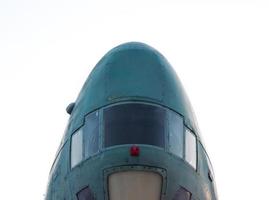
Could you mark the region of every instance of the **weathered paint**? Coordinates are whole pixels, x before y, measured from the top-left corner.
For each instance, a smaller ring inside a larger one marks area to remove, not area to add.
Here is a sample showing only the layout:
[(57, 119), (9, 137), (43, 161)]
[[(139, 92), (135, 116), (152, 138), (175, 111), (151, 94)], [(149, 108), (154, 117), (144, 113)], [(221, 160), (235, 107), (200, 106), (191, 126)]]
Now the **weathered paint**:
[[(163, 178), (162, 200), (172, 200), (177, 190), (182, 186), (192, 193), (192, 199), (209, 200), (213, 200), (217, 199), (215, 192), (214, 185), (210, 180), (208, 176), (209, 168), (204, 148), (200, 141), (199, 130), (192, 110), (188, 99), (176, 74), (166, 59), (158, 52), (154, 49), (142, 43), (128, 43), (119, 46), (108, 52), (97, 64), (89, 76), (82, 89), (77, 99), (69, 121), (67, 129), (59, 149), (60, 154), (51, 171), (46, 198), (48, 200), (62, 200), (77, 199), (76, 193), (88, 185), (96, 200), (103, 200), (108, 199), (106, 188), (107, 188), (107, 176), (111, 171), (124, 170), (143, 170), (158, 171)], [(195, 133), (197, 138), (197, 170), (195, 170), (185, 161), (164, 149), (148, 145), (140, 145), (140, 155), (136, 157), (129, 156), (129, 151), (130, 145), (124, 145), (107, 148), (103, 148), (102, 143), (104, 135), (100, 134), (100, 149), (98, 153), (71, 169), (70, 164), (70, 150), (71, 136), (77, 129), (83, 125), (85, 116), (92, 111), (117, 103), (135, 101), (156, 104), (168, 108), (183, 116), (185, 125)]]

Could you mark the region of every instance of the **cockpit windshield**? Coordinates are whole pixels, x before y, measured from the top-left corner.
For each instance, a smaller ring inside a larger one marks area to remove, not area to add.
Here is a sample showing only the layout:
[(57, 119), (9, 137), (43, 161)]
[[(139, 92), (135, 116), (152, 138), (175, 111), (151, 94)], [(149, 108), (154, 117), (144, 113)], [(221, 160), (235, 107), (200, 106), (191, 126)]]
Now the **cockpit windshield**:
[[(183, 158), (194, 168), (196, 169), (197, 152), (196, 145), (196, 137), (192, 131), (185, 126), (183, 117), (177, 113), (167, 108), (155, 104), (132, 102), (113, 105), (92, 112), (85, 116), (85, 123), (77, 130), (73, 133), (71, 141), (71, 166), (72, 168), (82, 161), (95, 155), (103, 149), (114, 146), (121, 145), (136, 144), (149, 145), (165, 149), (178, 157)], [(100, 138), (105, 138), (101, 140)]]
[(165, 144), (165, 122), (166, 110), (162, 107), (145, 104), (132, 103), (128, 104), (121, 104), (105, 108), (103, 114), (104, 118), (104, 123), (105, 147), (124, 144), (145, 144), (152, 145), (164, 148)]

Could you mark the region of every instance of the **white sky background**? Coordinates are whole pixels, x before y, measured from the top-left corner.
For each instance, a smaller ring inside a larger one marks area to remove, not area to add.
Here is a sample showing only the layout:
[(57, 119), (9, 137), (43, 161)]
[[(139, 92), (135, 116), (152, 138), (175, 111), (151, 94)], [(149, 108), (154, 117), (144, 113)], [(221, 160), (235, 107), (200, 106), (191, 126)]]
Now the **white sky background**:
[(114, 46), (129, 41), (139, 41), (147, 43), (161, 52), (169, 61), (177, 72), (193, 105), (207, 149), (215, 170), (219, 199), (223, 200), (242, 199), (264, 199), (268, 198), (269, 162), (269, 130), (268, 126), (269, 100), (269, 5), (261, 1), (200, 1), (126, 1), (62, 1), (0, 0), (0, 131), (0, 199), (22, 199), (33, 200), (42, 199), (45, 192), (49, 171), (68, 119), (65, 109), (68, 104), (75, 100), (90, 71), (103, 55)]

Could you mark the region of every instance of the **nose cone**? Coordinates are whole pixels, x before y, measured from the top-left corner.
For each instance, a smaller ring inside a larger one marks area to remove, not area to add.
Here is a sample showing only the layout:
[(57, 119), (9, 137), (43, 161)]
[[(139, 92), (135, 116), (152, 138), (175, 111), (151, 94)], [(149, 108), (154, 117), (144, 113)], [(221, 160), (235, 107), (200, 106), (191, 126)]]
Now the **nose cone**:
[(193, 113), (187, 97), (181, 84), (176, 74), (166, 59), (157, 51), (151, 47), (143, 43), (131, 42), (116, 47), (109, 51), (97, 64), (89, 76), (80, 93), (70, 119), (71, 125), (71, 130), (76, 128), (83, 123), (83, 119), (86, 114), (98, 108), (114, 103), (124, 101), (145, 101), (159, 104), (167, 107), (183, 115), (186, 124), (197, 133), (198, 131)]

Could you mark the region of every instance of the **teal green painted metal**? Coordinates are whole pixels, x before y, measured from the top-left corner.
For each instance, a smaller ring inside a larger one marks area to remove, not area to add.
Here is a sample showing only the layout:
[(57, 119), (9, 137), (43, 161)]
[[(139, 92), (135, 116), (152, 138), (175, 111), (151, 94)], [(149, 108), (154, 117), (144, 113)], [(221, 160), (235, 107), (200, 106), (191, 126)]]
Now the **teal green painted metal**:
[[(96, 200), (104, 200), (108, 199), (107, 190), (107, 177), (110, 172), (121, 170), (146, 170), (158, 172), (163, 177), (162, 200), (172, 200), (176, 192), (180, 187), (184, 187), (192, 193), (192, 200), (216, 200), (217, 198), (214, 185), (208, 177), (209, 168), (207, 160), (207, 156), (203, 146), (199, 140), (199, 131), (192, 111), (188, 100), (176, 74), (170, 65), (162, 55), (152, 48), (144, 44), (138, 43), (128, 43), (119, 46), (113, 49), (104, 56), (95, 67), (85, 83), (77, 99), (69, 121), (67, 129), (61, 144), (50, 174), (46, 197), (46, 200), (77, 200), (76, 193), (86, 186), (89, 186)], [(168, 150), (148, 145), (140, 145), (141, 154), (137, 157), (133, 157), (129, 155), (129, 151), (130, 145), (125, 145), (115, 146), (108, 148), (103, 148), (101, 141), (103, 136), (101, 130), (100, 139), (100, 150), (97, 154), (82, 162), (72, 169), (70, 166), (71, 136), (77, 129), (83, 125), (85, 115), (97, 109), (101, 110), (106, 106), (127, 101), (136, 101), (153, 104), (157, 104), (175, 111), (184, 117), (185, 125), (192, 129), (197, 136), (198, 140), (197, 145), (197, 169), (196, 171), (183, 159), (171, 154)]]
[(199, 132), (193, 112), (188, 99), (180, 82), (176, 74), (171, 66), (165, 58), (158, 52), (150, 46), (140, 43), (133, 43), (135, 42), (121, 45), (108, 52), (99, 62), (90, 74), (81, 91), (76, 101), (76, 103), (70, 119), (70, 131), (68, 136), (83, 123), (84, 115), (103, 106), (122, 101), (131, 100), (136, 100), (152, 102), (168, 107), (184, 116), (185, 124), (197, 134)]

